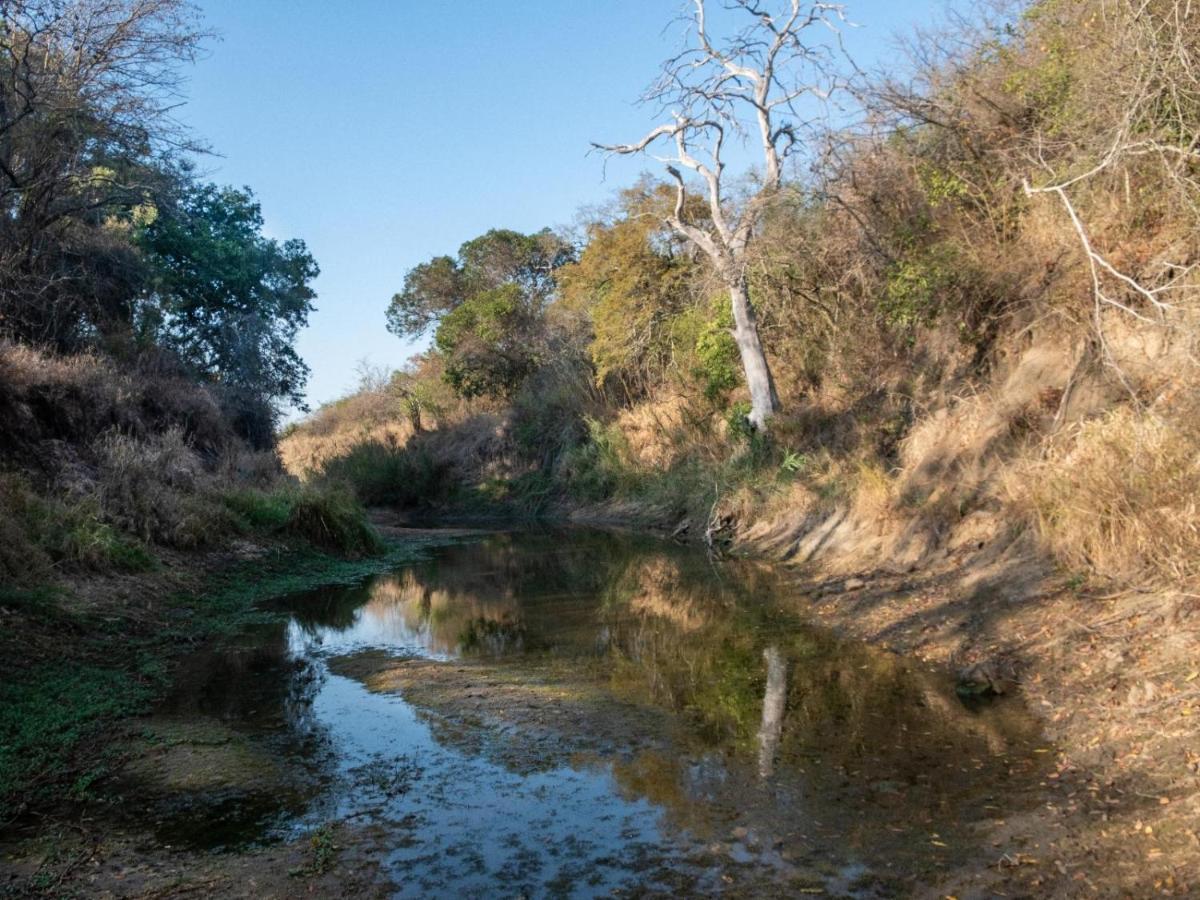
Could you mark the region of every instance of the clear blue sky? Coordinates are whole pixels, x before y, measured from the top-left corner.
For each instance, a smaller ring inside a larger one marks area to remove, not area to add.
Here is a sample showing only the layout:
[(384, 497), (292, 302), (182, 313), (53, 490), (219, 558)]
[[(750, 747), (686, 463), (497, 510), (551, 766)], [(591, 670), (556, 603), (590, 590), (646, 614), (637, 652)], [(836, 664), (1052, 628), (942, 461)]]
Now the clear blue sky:
[[(651, 123), (651, 111), (634, 103), (664, 57), (679, 46), (679, 28), (663, 33), (681, 7), (678, 0), (411, 0), (200, 0), (208, 26), (222, 35), (190, 75), (189, 100), (178, 116), (221, 155), (200, 163), (213, 180), (255, 189), (271, 236), (304, 238), (321, 267), (316, 311), (300, 340), (300, 351), (313, 370), (307, 394), (314, 407), (351, 389), (357, 360), (397, 368), (415, 349), (385, 331), (384, 309), (410, 267), (435, 254), (453, 253), (462, 242), (495, 226), (528, 231), (570, 223), (581, 206), (602, 202), (653, 162), (610, 161), (606, 179), (602, 157), (588, 154), (589, 141), (633, 139)], [(848, 8), (859, 27), (848, 35), (859, 64), (888, 64), (891, 36), (930, 16), (931, 0), (902, 3), (865, 0)]]

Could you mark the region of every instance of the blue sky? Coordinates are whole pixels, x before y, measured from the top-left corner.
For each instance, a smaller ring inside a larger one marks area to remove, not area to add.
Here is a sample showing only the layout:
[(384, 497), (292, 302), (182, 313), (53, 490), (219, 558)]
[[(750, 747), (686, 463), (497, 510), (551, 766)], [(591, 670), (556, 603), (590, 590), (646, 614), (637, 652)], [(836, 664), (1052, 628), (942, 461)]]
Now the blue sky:
[[(629, 140), (653, 124), (650, 111), (634, 103), (664, 58), (679, 46), (679, 28), (668, 29), (681, 4), (676, 0), (357, 0), (199, 0), (209, 26), (221, 35), (191, 73), (187, 104), (178, 116), (221, 155), (200, 162), (212, 181), (252, 187), (261, 201), (270, 235), (305, 239), (321, 267), (316, 310), (298, 348), (313, 370), (307, 396), (314, 406), (343, 394), (354, 386), (357, 360), (395, 368), (417, 349), (385, 332), (384, 309), (409, 268), (495, 226), (528, 231), (572, 223), (580, 206), (603, 202), (653, 162), (610, 161), (588, 152), (590, 140)], [(890, 36), (930, 16), (929, 0), (906, 3), (870, 1), (849, 5), (850, 18), (860, 25), (848, 37), (859, 65), (887, 65), (894, 57)]]

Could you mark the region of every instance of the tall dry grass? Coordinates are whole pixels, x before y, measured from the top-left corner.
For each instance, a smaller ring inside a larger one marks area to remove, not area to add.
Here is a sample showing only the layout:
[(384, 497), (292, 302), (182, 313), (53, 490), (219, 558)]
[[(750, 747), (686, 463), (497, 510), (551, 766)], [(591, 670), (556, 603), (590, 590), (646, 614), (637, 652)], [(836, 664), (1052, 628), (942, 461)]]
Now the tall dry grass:
[(1015, 506), (1032, 520), (1048, 548), (1068, 566), (1122, 581), (1149, 579), (1160, 583), (1195, 584), (1200, 577), (1200, 522), (1197, 505), (1200, 498), (1200, 421), (1194, 406), (1185, 409), (1140, 411), (1131, 407), (1118, 408), (1100, 418), (1082, 423), (1052, 443), (1043, 455), (1015, 468), (1006, 481)]

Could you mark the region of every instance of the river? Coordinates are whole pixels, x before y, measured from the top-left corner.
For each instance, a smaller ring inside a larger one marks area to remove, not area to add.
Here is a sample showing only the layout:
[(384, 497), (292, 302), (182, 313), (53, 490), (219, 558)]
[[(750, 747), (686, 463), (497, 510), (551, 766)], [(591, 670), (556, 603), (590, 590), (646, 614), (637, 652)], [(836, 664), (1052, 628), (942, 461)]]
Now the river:
[(335, 829), (378, 861), (399, 896), (620, 896), (701, 894), (887, 897), (915, 893), (957, 867), (990, 863), (989, 829), (1037, 801), (1046, 753), (1034, 720), (1015, 697), (982, 703), (959, 699), (948, 672), (831, 634), (806, 613), (807, 600), (781, 573), (749, 561), (714, 561), (700, 551), (642, 538), (593, 531), (526, 531), (464, 537), (431, 547), (416, 561), (363, 582), (265, 602), (282, 616), (198, 651), (183, 665), (173, 693), (145, 728), (163, 748), (188, 748), (129, 768), (119, 785), (128, 817), (154, 826), (157, 841), (173, 847), (224, 854)]

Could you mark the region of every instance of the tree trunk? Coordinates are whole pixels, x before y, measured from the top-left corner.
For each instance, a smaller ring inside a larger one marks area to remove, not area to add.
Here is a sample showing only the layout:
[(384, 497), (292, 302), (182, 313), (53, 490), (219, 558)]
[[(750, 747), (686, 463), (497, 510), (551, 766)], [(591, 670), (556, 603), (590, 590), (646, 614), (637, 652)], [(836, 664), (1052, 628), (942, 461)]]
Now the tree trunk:
[(779, 412), (780, 404), (768, 363), (758, 334), (754, 312), (745, 278), (739, 275), (729, 285), (734, 323), (733, 336), (738, 347), (748, 388), (750, 392), (752, 409), (748, 419), (756, 429), (766, 431), (768, 419)]

